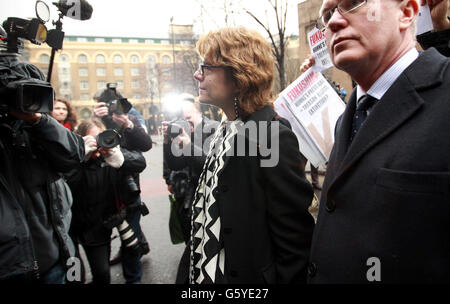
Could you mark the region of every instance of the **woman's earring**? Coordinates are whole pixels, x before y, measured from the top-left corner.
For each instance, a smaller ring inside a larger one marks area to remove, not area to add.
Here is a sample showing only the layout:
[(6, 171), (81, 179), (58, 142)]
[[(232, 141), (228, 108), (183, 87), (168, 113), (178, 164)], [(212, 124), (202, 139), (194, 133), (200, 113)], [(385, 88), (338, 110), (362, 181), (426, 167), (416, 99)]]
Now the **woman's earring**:
[(239, 116), (238, 109), (238, 99), (236, 96), (234, 99), (234, 105), (236, 120)]

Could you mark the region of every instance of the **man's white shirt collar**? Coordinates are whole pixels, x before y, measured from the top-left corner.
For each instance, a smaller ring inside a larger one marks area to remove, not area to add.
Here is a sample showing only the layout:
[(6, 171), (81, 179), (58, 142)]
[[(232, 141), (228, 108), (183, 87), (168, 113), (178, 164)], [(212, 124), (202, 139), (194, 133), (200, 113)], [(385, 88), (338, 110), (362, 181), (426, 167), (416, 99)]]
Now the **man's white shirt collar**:
[(357, 100), (359, 100), (363, 95), (368, 94), (378, 100), (380, 100), (386, 92), (392, 85), (395, 81), (403, 72), (406, 68), (418, 58), (419, 54), (416, 48), (413, 47), (392, 65), (388, 70), (384, 72), (370, 88), (366, 93), (358, 84), (357, 89)]

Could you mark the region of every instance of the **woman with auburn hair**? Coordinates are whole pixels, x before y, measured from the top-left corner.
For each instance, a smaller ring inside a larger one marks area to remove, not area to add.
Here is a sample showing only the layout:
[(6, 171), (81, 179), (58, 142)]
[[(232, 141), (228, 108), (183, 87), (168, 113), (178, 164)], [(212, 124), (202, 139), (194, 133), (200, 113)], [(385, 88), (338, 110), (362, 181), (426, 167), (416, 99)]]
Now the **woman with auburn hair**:
[(77, 118), (76, 114), (68, 100), (61, 98), (56, 98), (53, 107), (53, 111), (51, 112), (51, 116), (66, 127), (68, 129), (72, 131), (74, 131), (74, 130), (77, 125)]
[[(177, 282), (204, 283), (306, 283), (307, 266), (314, 221), (308, 210), (313, 197), (312, 187), (305, 177), (304, 166), (298, 147), (298, 141), (290, 128), (280, 123), (271, 105), (271, 93), (274, 76), (274, 60), (270, 45), (258, 32), (239, 27), (221, 29), (207, 34), (198, 40), (197, 49), (203, 60), (194, 76), (199, 83), (199, 102), (214, 105), (222, 109), (225, 115), (212, 140), (195, 195), (193, 206), (191, 240), (180, 264)], [(184, 271), (183, 263), (189, 264), (189, 272)]]

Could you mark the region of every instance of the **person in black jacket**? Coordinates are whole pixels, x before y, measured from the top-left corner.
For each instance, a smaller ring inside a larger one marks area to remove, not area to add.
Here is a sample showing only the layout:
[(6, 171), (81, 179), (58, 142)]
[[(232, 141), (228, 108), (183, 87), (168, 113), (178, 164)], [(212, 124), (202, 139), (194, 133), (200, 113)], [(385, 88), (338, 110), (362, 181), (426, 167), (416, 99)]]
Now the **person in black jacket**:
[[(116, 129), (121, 135), (121, 141), (120, 146), (130, 151), (137, 151), (146, 152), (152, 148), (152, 140), (140, 123), (137, 117), (130, 114), (123, 114), (109, 113), (106, 103), (113, 101), (124, 97), (115, 88), (107, 88), (98, 96), (97, 103), (94, 107), (94, 115), (102, 120), (106, 127), (110, 129)], [(142, 273), (141, 255), (131, 255), (126, 252), (124, 256), (121, 251), (111, 262), (111, 264), (121, 260), (125, 279), (127, 283), (139, 283), (141, 279)], [(127, 219), (139, 238), (144, 254), (148, 253), (150, 249), (140, 226), (141, 213), (137, 211), (132, 213), (127, 214)], [(134, 174), (133, 177), (138, 187), (140, 186), (138, 174)], [(136, 203), (140, 204), (142, 199), (138, 195)]]
[(93, 283), (100, 284), (110, 283), (110, 272), (109, 265), (111, 228), (104, 225), (104, 221), (124, 208), (127, 190), (125, 186), (125, 176), (141, 172), (145, 169), (146, 164), (141, 152), (129, 151), (118, 146), (111, 149), (98, 148), (95, 138), (105, 128), (99, 119), (85, 120), (79, 125), (77, 132), (85, 139), (88, 154), (83, 163), (79, 164), (68, 177), (68, 182), (72, 190), (74, 200), (71, 233), (75, 242), (82, 245), (88, 258), (93, 277)]
[[(203, 149), (208, 147), (214, 133), (219, 123), (203, 116), (199, 108), (199, 104), (195, 104), (192, 94), (191, 98), (182, 100), (182, 119), (190, 124), (190, 131), (188, 134), (180, 125), (178, 129), (181, 133), (178, 136), (172, 137), (167, 133), (167, 127), (172, 123), (165, 121), (162, 122), (164, 141), (163, 152), (164, 162), (171, 171), (167, 179), (169, 192), (175, 193), (175, 199), (183, 201), (178, 211), (180, 220), (184, 231), (186, 244), (189, 239), (191, 227), (190, 222), (191, 206), (195, 190), (198, 184), (198, 179), (202, 171), (208, 150)], [(176, 180), (183, 174), (187, 180), (185, 189), (178, 189)], [(189, 153), (175, 156), (172, 150), (180, 148)], [(181, 195), (179, 190), (183, 190)]]
[[(183, 231), (185, 243), (188, 244), (190, 239), (191, 227), (192, 203), (195, 191), (198, 185), (198, 180), (201, 174), (211, 140), (219, 123), (203, 116), (199, 108), (199, 104), (194, 103), (194, 97), (189, 94), (183, 94), (181, 102), (182, 115), (181, 119), (188, 123), (190, 128), (188, 134), (180, 124), (176, 132), (177, 136), (168, 134), (168, 127), (171, 123), (163, 120), (162, 124), (164, 139), (163, 153), (164, 161), (164, 174), (169, 192), (173, 193), (178, 205), (177, 213), (180, 224)], [(189, 266), (189, 262), (186, 258), (182, 258), (179, 265), (176, 282), (183, 283), (188, 276)], [(181, 149), (186, 152), (179, 155), (174, 155), (175, 150)], [(181, 123), (180, 121), (171, 124)], [(189, 251), (189, 246), (185, 249)]]
[(219, 29), (202, 36), (197, 43), (197, 49), (203, 61), (194, 75), (199, 84), (199, 102), (220, 107), (225, 114), (213, 137), (194, 196), (190, 250), (185, 252), (189, 257), (190, 265), (189, 282), (202, 284), (221, 283), (239, 284), (248, 283), (306, 283), (307, 266), (314, 221), (308, 210), (313, 198), (313, 188), (306, 178), (302, 165), (297, 138), (291, 130), (280, 122), (270, 104), (275, 64), (270, 46), (266, 39), (256, 31), (239, 27)]
[(421, 0), (421, 5), (427, 4), (429, 5), (433, 24), (433, 29), (431, 32), (427, 32), (417, 36), (417, 40), (425, 50), (431, 47), (435, 47), (441, 54), (447, 57), (450, 57), (450, 17), (446, 15), (448, 14), (449, 2), (448, 0)]
[(5, 94), (5, 87), (15, 81), (36, 80), (43, 84), (44, 75), (33, 65), (19, 62), (17, 57), (0, 54), (0, 253), (0, 280), (16, 282), (30, 281), (41, 283), (65, 283), (65, 269), (68, 264), (68, 259), (75, 255), (74, 246), (68, 234), (71, 216), (72, 197), (68, 186), (60, 174), (67, 172), (81, 162), (85, 153), (84, 143), (82, 138), (68, 130), (49, 115), (44, 113), (24, 113), (9, 106), (13, 101), (11, 95)]

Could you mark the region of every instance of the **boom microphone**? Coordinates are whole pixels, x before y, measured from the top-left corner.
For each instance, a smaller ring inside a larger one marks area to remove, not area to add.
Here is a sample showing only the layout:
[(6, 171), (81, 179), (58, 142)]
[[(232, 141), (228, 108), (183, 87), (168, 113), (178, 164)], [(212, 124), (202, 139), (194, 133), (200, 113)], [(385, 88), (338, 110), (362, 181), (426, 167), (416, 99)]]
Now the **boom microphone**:
[(52, 2), (59, 10), (64, 16), (78, 20), (86, 20), (90, 19), (92, 14), (93, 10), (92, 6), (85, 0), (60, 0), (57, 2)]

